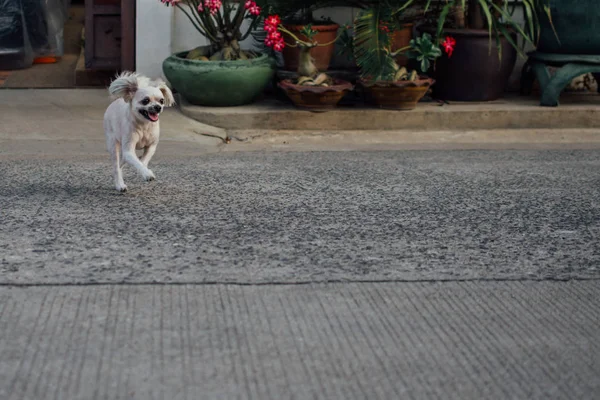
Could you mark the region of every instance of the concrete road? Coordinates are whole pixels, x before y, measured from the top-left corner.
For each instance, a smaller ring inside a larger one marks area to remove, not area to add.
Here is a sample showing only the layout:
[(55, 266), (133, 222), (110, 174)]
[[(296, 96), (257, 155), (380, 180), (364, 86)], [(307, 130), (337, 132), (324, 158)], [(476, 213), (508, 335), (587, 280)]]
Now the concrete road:
[(0, 396), (3, 400), (80, 399), (194, 399), (519, 399), (596, 399), (600, 390), (600, 311), (599, 281), (580, 282), (519, 282), (367, 283), (266, 286), (185, 285), (0, 288)]
[(182, 117), (174, 109), (164, 116), (164, 138), (152, 167), (159, 180), (146, 184), (126, 168), (129, 194), (114, 193), (100, 125), (106, 99), (103, 91), (0, 91), (3, 112), (0, 116), (0, 399), (10, 399), (517, 399), (594, 399), (600, 390), (600, 284), (600, 192), (600, 153), (571, 140), (568, 151), (540, 142), (518, 146), (520, 150), (491, 151), (453, 144), (459, 150), (427, 150), (409, 151), (388, 131), (374, 140), (342, 136), (302, 138), (295, 134), (280, 139), (236, 131), (235, 135), (256, 139), (224, 146), (220, 140), (197, 133), (226, 134)]

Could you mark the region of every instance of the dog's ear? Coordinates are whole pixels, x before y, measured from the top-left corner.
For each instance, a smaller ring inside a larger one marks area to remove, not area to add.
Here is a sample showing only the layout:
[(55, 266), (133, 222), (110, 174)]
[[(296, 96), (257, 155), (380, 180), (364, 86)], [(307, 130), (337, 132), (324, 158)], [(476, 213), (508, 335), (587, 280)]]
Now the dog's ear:
[(123, 98), (127, 102), (131, 102), (135, 94), (139, 87), (138, 74), (132, 72), (126, 71), (118, 75), (111, 83), (109, 87), (109, 91), (110, 95), (114, 98)]
[(174, 105), (175, 104), (175, 100), (172, 92), (165, 82), (160, 79), (156, 79), (153, 83), (156, 87), (160, 89), (164, 97), (165, 101), (165, 105), (166, 107), (170, 107)]

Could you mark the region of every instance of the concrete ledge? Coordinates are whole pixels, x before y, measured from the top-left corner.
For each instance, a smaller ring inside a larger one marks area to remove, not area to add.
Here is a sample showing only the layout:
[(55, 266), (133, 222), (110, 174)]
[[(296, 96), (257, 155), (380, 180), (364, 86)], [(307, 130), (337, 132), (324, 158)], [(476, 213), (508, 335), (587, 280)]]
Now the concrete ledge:
[(392, 111), (366, 107), (343, 107), (323, 113), (314, 113), (297, 109), (289, 104), (274, 100), (264, 100), (248, 106), (223, 108), (193, 106), (180, 97), (179, 102), (182, 113), (200, 122), (225, 129), (314, 130), (405, 130), (428, 131), (496, 129), (581, 129), (600, 127), (600, 96), (590, 94), (564, 95), (561, 106), (555, 108), (541, 107), (537, 98), (511, 97), (498, 101), (486, 103), (456, 103), (440, 105), (436, 103), (422, 103), (413, 111)]

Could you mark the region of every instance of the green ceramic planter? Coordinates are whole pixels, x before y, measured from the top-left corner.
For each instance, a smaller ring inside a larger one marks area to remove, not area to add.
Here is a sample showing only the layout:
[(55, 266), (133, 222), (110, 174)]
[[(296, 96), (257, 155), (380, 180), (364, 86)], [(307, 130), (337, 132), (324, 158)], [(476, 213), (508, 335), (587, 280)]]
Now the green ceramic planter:
[(275, 72), (275, 60), (266, 54), (250, 60), (228, 61), (203, 61), (186, 59), (187, 51), (173, 55), (164, 60), (163, 65), (164, 74), (174, 89), (178, 92), (189, 102), (195, 105), (218, 107), (240, 106), (253, 102), (264, 90), (271, 81)]
[(550, 8), (552, 20), (556, 33), (554, 32), (549, 19), (543, 9), (537, 10), (541, 26), (540, 36), (537, 50), (544, 53), (588, 55), (600, 55), (600, 8), (597, 0), (544, 0), (541, 4), (547, 4)]

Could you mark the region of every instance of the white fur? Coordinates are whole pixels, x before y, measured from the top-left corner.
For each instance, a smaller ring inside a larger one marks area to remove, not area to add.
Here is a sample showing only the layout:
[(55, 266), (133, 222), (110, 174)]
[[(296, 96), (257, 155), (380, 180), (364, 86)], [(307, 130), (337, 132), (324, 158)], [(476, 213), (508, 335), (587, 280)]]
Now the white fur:
[[(118, 191), (123, 192), (127, 190), (122, 174), (122, 166), (127, 163), (133, 166), (147, 182), (155, 179), (155, 174), (147, 167), (156, 150), (159, 141), (160, 131), (158, 117), (164, 108), (174, 105), (174, 100), (172, 92), (162, 80), (151, 80), (144, 76), (131, 72), (124, 72), (117, 76), (109, 88), (109, 92), (114, 100), (107, 109), (104, 116), (104, 128), (107, 145), (107, 149), (110, 154), (113, 167), (114, 184)], [(143, 150), (142, 158), (138, 158), (135, 150)], [(156, 122), (149, 120), (156, 114)]]

